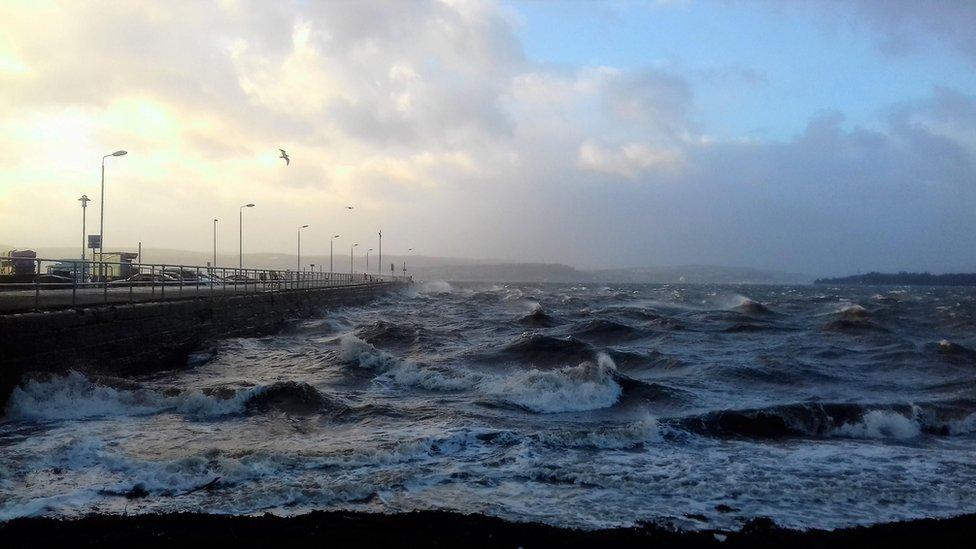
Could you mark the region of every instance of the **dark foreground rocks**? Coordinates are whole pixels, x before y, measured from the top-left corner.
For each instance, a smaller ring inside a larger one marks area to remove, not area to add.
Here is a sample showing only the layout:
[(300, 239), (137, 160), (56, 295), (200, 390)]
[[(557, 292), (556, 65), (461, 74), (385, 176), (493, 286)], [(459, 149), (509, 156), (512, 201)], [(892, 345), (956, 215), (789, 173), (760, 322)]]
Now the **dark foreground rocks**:
[(686, 532), (654, 525), (591, 531), (564, 529), (536, 523), (519, 523), (486, 516), (434, 511), (415, 512), (391, 515), (335, 511), (312, 513), (286, 518), (269, 515), (252, 517), (197, 514), (136, 515), (132, 516), (97, 515), (71, 520), (40, 518), (16, 519), (0, 525), (0, 547), (151, 546), (174, 546), (179, 543), (202, 542), (207, 546), (254, 546), (277, 547), (313, 546), (456, 547), (614, 547), (884, 547), (972, 547), (976, 539), (976, 514), (946, 519), (927, 519), (829, 531), (798, 531), (779, 528), (769, 519), (754, 519), (737, 532), (713, 531)]

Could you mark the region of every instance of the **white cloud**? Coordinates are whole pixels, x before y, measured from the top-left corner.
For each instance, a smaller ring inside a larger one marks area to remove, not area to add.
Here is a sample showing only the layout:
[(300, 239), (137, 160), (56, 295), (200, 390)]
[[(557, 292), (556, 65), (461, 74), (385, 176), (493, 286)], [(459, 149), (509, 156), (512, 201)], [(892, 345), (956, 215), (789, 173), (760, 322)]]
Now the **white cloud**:
[[(99, 157), (121, 147), (131, 152), (109, 166), (109, 243), (203, 249), (212, 217), (234, 217), (242, 201), (259, 204), (248, 216), (249, 250), (290, 250), (294, 220), (310, 223), (309, 248), (328, 249), (327, 234), (370, 235), (382, 227), (391, 247), (414, 247), (427, 253), (571, 262), (577, 265), (718, 262), (815, 271), (853, 264), (960, 265), (974, 230), (974, 98), (948, 88), (895, 107), (883, 130), (846, 129), (837, 116), (815, 117), (797, 138), (782, 142), (753, 139), (716, 140), (697, 129), (693, 91), (681, 71), (653, 68), (541, 65), (526, 58), (517, 34), (521, 23), (509, 8), (489, 1), (221, 2), (5, 3), (0, 9), (0, 244), (35, 246), (76, 242), (77, 195), (96, 195)], [(292, 166), (280, 165), (278, 146), (292, 153)], [(354, 214), (341, 207), (355, 202)]]
[(681, 153), (675, 149), (659, 149), (644, 143), (628, 143), (615, 148), (607, 148), (593, 140), (589, 140), (580, 145), (578, 157), (579, 165), (584, 169), (612, 175), (616, 175), (629, 179), (635, 179), (639, 176), (655, 168), (677, 168), (681, 162)]

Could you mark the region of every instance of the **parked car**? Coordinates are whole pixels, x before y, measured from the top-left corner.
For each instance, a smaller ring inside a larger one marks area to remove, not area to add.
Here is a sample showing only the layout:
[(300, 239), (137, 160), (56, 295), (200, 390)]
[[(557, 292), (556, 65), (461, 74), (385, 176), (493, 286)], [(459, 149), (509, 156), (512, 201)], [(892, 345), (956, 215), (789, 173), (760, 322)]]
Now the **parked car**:
[(52, 274), (40, 274), (34, 276), (34, 282), (44, 285), (45, 289), (71, 288), (74, 284), (73, 278)]
[(223, 280), (227, 283), (232, 284), (245, 284), (251, 284), (259, 282), (259, 280), (248, 276), (244, 274), (234, 274), (226, 276)]
[[(181, 269), (174, 268), (163, 270), (163, 274), (171, 276), (178, 280), (182, 279), (185, 282), (196, 282), (198, 279), (198, 275), (197, 271), (188, 269)], [(200, 273), (201, 276), (204, 273)]]
[(167, 285), (180, 284), (180, 279), (168, 274), (162, 273), (138, 273), (128, 278), (109, 282), (109, 285), (136, 286)]

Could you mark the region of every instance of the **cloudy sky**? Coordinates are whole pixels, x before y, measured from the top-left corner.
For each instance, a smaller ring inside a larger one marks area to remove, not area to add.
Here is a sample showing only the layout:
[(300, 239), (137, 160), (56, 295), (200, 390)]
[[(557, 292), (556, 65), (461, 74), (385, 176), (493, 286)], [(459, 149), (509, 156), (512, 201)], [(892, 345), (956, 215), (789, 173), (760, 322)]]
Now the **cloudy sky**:
[[(327, 251), (329, 233), (367, 244), (383, 228), (386, 251), (566, 263), (583, 268), (711, 263), (832, 274), (878, 269), (975, 270), (976, 258), (976, 3), (967, 0), (801, 1), (500, 2), (475, 0), (356, 2), (285, 1), (57, 2), (0, 1), (0, 244), (30, 247), (71, 245), (81, 240), (79, 195), (93, 197), (89, 228), (97, 217), (101, 155), (125, 148), (129, 155), (107, 160), (106, 246), (209, 250), (212, 218), (220, 218), (222, 249), (236, 250), (238, 205), (255, 202), (246, 213), (246, 248), (253, 252), (293, 250), (296, 226), (308, 223), (304, 250)], [(288, 168), (277, 157), (280, 146), (293, 156)]]

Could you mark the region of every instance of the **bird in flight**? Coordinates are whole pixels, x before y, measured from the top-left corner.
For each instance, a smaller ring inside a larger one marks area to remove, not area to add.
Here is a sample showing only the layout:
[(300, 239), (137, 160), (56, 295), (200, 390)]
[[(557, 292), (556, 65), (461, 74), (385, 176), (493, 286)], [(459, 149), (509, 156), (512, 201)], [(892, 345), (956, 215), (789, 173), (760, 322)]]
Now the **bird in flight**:
[(284, 159), (286, 161), (286, 165), (290, 165), (290, 158), (284, 149), (278, 149), (281, 153), (280, 158)]

